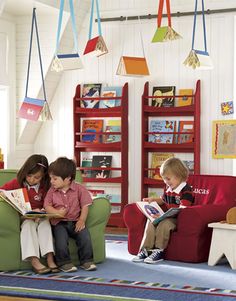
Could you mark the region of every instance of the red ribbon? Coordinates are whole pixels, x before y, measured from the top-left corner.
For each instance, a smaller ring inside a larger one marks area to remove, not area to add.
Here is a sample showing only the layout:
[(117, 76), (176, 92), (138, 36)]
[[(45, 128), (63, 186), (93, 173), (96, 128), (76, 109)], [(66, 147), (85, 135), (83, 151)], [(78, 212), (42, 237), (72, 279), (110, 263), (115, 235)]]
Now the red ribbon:
[[(163, 8), (164, 0), (160, 0), (159, 3), (158, 11), (157, 20), (157, 24), (158, 28), (161, 27), (161, 24), (163, 12)], [(166, 0), (166, 6), (168, 21), (168, 26), (171, 27), (171, 19), (170, 4), (169, 0)]]

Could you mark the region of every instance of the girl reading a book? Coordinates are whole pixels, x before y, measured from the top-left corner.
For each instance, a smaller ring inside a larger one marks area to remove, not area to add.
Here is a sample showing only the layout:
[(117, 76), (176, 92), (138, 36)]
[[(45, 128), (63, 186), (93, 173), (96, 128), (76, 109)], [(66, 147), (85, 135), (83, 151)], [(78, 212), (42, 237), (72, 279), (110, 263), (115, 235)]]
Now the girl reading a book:
[[(194, 198), (191, 186), (186, 182), (188, 177), (189, 172), (187, 167), (180, 159), (172, 157), (163, 162), (160, 168), (160, 174), (166, 186), (163, 194), (161, 198), (148, 197), (142, 200), (150, 203), (155, 201), (166, 209), (173, 207), (184, 207), (193, 205)], [(140, 250), (140, 252), (133, 258), (133, 262), (144, 262), (150, 264), (156, 263), (164, 259), (164, 251), (168, 244), (170, 238), (171, 232), (176, 229), (177, 221), (177, 217), (170, 217), (164, 219), (155, 226), (154, 226), (152, 222), (148, 221), (146, 227)]]
[[(21, 226), (21, 232), (20, 236), (21, 242), (21, 246), (22, 260), (30, 260), (33, 269), (36, 273), (41, 274), (52, 272), (59, 272), (54, 260), (54, 253), (53, 240), (50, 222), (45, 218), (38, 218), (36, 219), (23, 219)], [(43, 210), (43, 204), (44, 198), (49, 188), (50, 182), (48, 172), (48, 160), (44, 155), (34, 154), (28, 158), (18, 172), (16, 178), (6, 183), (0, 188), (6, 190), (12, 190), (26, 187), (32, 210), (37, 211)], [(40, 262), (40, 253), (42, 257), (46, 256), (48, 268)]]

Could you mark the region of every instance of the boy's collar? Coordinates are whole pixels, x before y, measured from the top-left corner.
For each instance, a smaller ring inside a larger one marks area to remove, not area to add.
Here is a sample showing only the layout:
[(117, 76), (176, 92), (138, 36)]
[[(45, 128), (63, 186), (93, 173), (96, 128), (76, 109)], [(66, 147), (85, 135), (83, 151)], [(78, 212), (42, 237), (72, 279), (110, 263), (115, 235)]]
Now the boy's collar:
[(180, 183), (178, 187), (177, 187), (173, 190), (172, 191), (171, 187), (168, 187), (166, 191), (167, 192), (173, 192), (179, 194), (180, 192), (187, 183), (185, 182), (181, 182), (183, 183)]

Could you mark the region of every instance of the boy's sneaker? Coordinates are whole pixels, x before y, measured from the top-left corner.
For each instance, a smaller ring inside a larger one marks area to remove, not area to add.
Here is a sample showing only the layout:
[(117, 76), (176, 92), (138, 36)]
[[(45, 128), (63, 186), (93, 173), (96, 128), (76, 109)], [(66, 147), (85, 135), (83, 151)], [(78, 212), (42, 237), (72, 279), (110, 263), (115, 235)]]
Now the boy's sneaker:
[(66, 263), (68, 264), (65, 264), (59, 267), (60, 270), (67, 273), (68, 272), (73, 272), (77, 271), (77, 267), (75, 266), (71, 263)]
[(163, 259), (164, 255), (164, 252), (158, 249), (156, 249), (152, 251), (152, 254), (147, 257), (144, 261), (146, 263), (150, 264), (154, 264), (158, 262), (163, 260), (164, 258)]
[(96, 265), (94, 263), (90, 262), (86, 262), (80, 266), (81, 268), (87, 271), (93, 271), (97, 269)]
[(134, 262), (142, 262), (148, 257), (148, 253), (146, 249), (145, 248), (141, 250), (137, 255), (138, 256), (136, 256), (131, 260)]

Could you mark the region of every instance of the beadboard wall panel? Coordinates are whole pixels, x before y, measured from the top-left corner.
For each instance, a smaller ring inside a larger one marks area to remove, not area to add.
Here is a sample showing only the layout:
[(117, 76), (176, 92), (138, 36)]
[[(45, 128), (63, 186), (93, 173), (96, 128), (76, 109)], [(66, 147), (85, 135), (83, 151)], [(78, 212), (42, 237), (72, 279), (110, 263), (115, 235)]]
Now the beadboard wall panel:
[[(73, 157), (73, 118), (72, 109), (74, 92), (77, 84), (99, 82), (110, 85), (123, 85), (126, 81), (129, 84), (129, 193), (131, 202), (140, 200), (141, 162), (141, 97), (144, 83), (148, 80), (151, 88), (155, 85), (175, 85), (177, 90), (181, 88), (195, 88), (196, 81), (200, 78), (202, 91), (201, 128), (201, 173), (233, 175), (232, 160), (228, 159), (213, 160), (211, 154), (211, 126), (213, 120), (232, 118), (232, 116), (222, 116), (220, 110), (220, 103), (226, 100), (233, 99), (233, 60), (234, 42), (233, 38), (234, 18), (233, 13), (206, 16), (208, 50), (214, 63), (214, 69), (210, 71), (198, 71), (185, 67), (182, 63), (187, 56), (191, 49), (193, 17), (172, 18), (173, 28), (184, 37), (180, 40), (166, 43), (150, 43), (156, 28), (156, 20), (142, 20), (141, 25), (145, 51), (151, 75), (147, 77), (138, 78), (117, 76), (116, 71), (122, 51), (122, 42), (124, 38), (124, 53), (128, 55), (140, 55), (142, 51), (140, 39), (139, 24), (138, 20), (123, 22), (106, 22), (102, 23), (103, 36), (110, 52), (98, 58), (83, 57), (84, 69), (68, 72), (64, 72), (51, 105), (51, 109), (54, 120), (43, 124), (34, 145), (35, 151), (45, 153), (51, 161), (60, 156)], [(143, 1), (101, 1), (101, 16), (109, 11), (110, 16), (124, 15), (127, 11), (134, 15), (136, 10), (141, 11), (144, 6)], [(81, 55), (87, 41), (89, 13), (87, 19), (79, 34), (79, 46)], [(197, 46), (201, 46), (202, 35), (196, 33)], [(153, 1), (144, 1), (154, 8)], [(218, 1), (207, 1), (213, 5)]]

